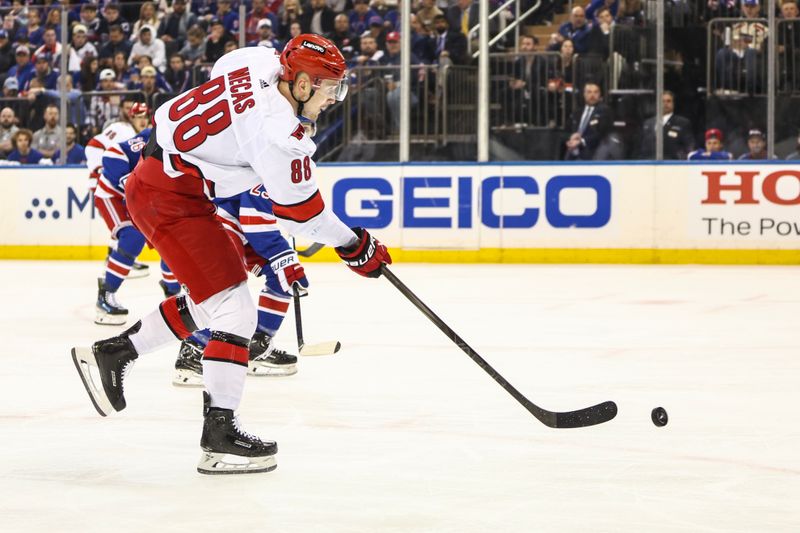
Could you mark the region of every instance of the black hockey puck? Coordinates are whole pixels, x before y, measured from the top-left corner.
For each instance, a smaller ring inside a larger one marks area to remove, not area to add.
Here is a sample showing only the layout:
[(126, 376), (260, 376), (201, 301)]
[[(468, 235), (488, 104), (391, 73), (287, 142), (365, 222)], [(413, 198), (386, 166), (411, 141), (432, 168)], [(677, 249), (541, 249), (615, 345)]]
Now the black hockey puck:
[(652, 422), (657, 426), (660, 427), (667, 425), (668, 421), (668, 415), (666, 411), (663, 407), (657, 407), (652, 410), (651, 415)]

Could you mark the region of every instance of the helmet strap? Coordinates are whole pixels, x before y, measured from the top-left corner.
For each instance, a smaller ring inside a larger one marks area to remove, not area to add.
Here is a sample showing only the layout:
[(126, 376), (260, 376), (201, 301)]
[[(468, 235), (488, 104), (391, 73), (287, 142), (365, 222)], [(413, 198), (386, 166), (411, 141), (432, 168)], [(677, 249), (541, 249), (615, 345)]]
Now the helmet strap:
[(290, 93), (292, 97), (298, 105), (297, 112), (298, 117), (303, 115), (303, 110), (305, 102), (306, 103), (313, 97), (315, 93), (315, 89), (312, 88), (310, 93), (308, 97), (304, 100), (299, 100), (294, 94), (294, 80), (288, 82), (290, 90)]

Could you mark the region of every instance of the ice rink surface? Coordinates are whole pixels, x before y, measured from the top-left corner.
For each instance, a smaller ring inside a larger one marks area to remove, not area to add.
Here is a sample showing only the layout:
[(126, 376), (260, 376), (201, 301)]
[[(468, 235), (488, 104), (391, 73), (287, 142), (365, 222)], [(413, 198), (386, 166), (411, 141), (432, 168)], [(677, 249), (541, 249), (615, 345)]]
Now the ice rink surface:
[[(395, 265), (394, 272), (531, 401), (551, 410), (573, 410), (606, 400), (619, 403), (617, 419), (594, 428), (558, 430), (540, 424), (436, 328), (387, 281), (362, 279), (338, 264), (308, 264), (311, 294), (302, 301), (306, 342), (340, 339), (344, 348), (335, 356), (301, 358), (297, 375), (286, 378), (248, 378), (241, 414), (245, 429), (279, 443), (278, 470), (268, 474), (204, 477), (194, 471), (200, 454), (201, 395), (198, 389), (180, 389), (170, 385), (177, 346), (141, 357), (126, 382), (127, 410), (105, 420), (95, 413), (70, 358), (69, 348), (115, 334), (123, 329), (92, 324), (98, 262), (14, 262), (1, 262), (0, 438), (0, 531), (9, 532), (273, 531), (278, 532), (747, 532), (800, 531), (800, 282), (800, 267)], [(118, 296), (135, 318), (155, 308), (161, 297), (156, 271), (149, 278), (126, 281)], [(277, 338), (281, 347), (296, 350), (291, 315)], [(667, 427), (656, 428), (649, 419), (654, 406), (665, 406), (671, 418)]]

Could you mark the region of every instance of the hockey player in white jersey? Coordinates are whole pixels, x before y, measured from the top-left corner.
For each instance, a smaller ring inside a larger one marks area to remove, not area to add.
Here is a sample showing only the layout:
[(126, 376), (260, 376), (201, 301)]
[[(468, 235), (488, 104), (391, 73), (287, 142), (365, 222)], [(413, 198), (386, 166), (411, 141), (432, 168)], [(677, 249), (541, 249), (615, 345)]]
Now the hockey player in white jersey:
[(127, 205), (133, 220), (188, 289), (189, 294), (172, 297), (120, 336), (96, 342), (91, 348), (73, 348), (72, 358), (95, 408), (104, 416), (126, 408), (123, 387), (128, 371), (139, 356), (205, 327), (212, 333), (203, 355), (203, 376), (207, 392), (198, 471), (205, 474), (265, 472), (276, 468), (277, 443), (260, 439), (242, 430), (235, 414), (241, 400), (248, 362), (248, 344), (256, 328), (257, 310), (245, 283), (247, 277), (242, 246), (231, 239), (216, 217), (211, 197), (231, 197), (262, 183), (273, 203), (274, 214), (285, 230), (334, 247), (347, 266), (365, 277), (380, 277), (382, 264), (392, 263), (387, 248), (362, 228), (348, 228), (324, 203), (315, 180), (314, 143), (306, 134), (302, 122), (315, 122), (322, 111), (346, 95), (347, 87), (344, 57), (332, 42), (317, 35), (301, 34), (288, 42), (279, 57), (271, 48), (255, 47), (236, 50), (222, 57), (213, 68), (208, 82), (163, 104), (155, 114), (155, 131), (126, 184)]
[[(130, 139), (148, 127), (150, 120), (148, 106), (143, 103), (127, 100), (122, 103), (120, 120), (108, 124), (103, 130), (88, 141), (85, 150), (89, 172), (89, 189), (93, 194), (96, 189), (98, 180), (102, 173), (102, 159), (105, 151), (119, 143)], [(127, 275), (127, 278), (135, 278), (147, 276), (149, 271), (147, 265), (135, 261)], [(113, 234), (109, 246), (108, 256), (117, 248), (118, 242)], [(105, 262), (107, 267), (109, 258), (107, 257)]]

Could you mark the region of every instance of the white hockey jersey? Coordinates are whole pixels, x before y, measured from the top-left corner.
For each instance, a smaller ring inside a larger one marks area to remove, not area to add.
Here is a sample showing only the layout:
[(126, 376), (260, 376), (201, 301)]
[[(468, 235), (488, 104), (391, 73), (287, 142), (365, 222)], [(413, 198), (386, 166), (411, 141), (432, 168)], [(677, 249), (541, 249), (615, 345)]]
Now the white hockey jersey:
[(317, 147), (306, 134), (290, 103), (278, 92), (279, 57), (275, 50), (262, 47), (238, 49), (223, 56), (213, 67), (209, 81), (166, 102), (157, 109), (154, 119), (158, 144), (163, 150), (164, 171), (168, 176), (177, 177), (183, 174), (198, 174), (213, 190), (208, 191), (210, 197), (225, 198), (235, 196), (262, 183), (273, 202), (273, 213), (290, 233), (303, 235), (315, 241), (334, 246), (348, 245), (356, 241), (354, 233), (325, 206), (314, 177), (315, 165), (311, 158)]
[(87, 166), (90, 172), (89, 179), (89, 185), (91, 192), (96, 189), (97, 181), (102, 171), (102, 158), (104, 153), (107, 149), (136, 135), (136, 131), (130, 123), (123, 121), (119, 121), (108, 125), (103, 131), (89, 140), (85, 148), (85, 153), (87, 161)]

